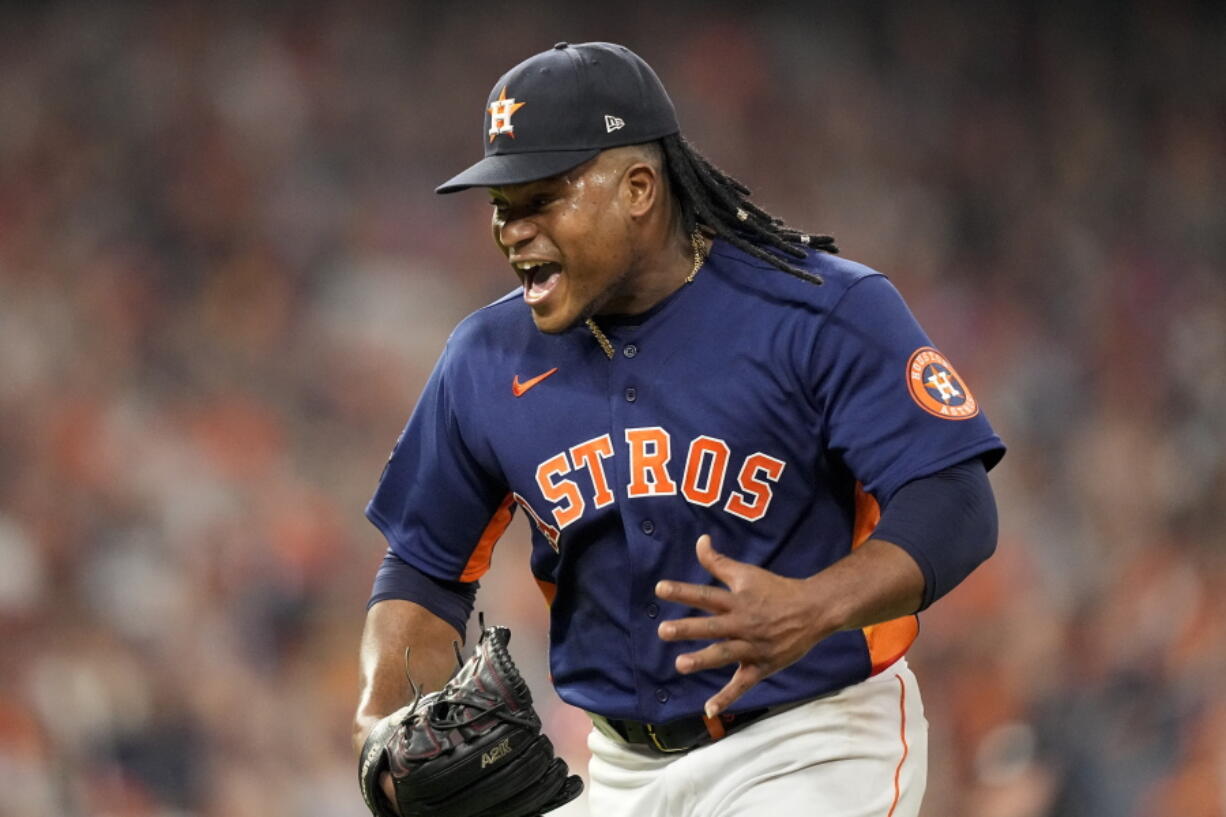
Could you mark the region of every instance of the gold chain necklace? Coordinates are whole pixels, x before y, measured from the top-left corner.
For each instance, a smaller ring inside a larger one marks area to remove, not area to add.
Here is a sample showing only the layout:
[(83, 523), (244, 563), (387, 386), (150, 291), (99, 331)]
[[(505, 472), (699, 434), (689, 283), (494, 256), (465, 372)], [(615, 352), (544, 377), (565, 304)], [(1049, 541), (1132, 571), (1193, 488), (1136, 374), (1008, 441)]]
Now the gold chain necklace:
[[(693, 282), (695, 277), (705, 261), (706, 255), (702, 233), (697, 229), (689, 236), (693, 253), (692, 268), (684, 280), (685, 285)], [(587, 327), (599, 344), (606, 357), (611, 360), (615, 355), (612, 344), (593, 318), (589, 317), (585, 322)]]
[(594, 319), (589, 317), (585, 322), (587, 327), (596, 339), (607, 358), (611, 360), (614, 356), (614, 351), (611, 343), (607, 337), (596, 323)]
[(690, 239), (693, 252), (693, 261), (692, 268), (685, 280), (686, 284), (692, 283), (695, 277), (705, 261), (706, 257), (706, 248), (701, 231), (695, 229), (691, 234)]

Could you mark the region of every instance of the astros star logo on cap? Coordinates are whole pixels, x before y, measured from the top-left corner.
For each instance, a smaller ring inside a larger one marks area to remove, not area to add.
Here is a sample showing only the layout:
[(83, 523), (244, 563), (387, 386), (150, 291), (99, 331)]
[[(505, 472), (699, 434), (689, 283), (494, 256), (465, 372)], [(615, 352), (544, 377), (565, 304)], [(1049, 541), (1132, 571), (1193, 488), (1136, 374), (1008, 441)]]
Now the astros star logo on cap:
[(518, 102), (513, 98), (507, 99), (507, 87), (503, 86), (499, 96), (487, 109), (491, 117), (491, 125), (489, 131), (489, 142), (493, 142), (497, 135), (506, 134), (514, 138), (514, 130), (511, 120), (512, 115), (520, 108), (524, 106), (526, 102)]

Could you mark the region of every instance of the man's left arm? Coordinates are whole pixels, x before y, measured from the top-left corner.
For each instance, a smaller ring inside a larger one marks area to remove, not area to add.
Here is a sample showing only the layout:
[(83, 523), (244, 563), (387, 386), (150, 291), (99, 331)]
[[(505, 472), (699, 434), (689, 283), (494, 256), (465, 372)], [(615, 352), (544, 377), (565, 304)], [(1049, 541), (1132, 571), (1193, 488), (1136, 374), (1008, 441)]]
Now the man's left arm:
[(706, 610), (712, 615), (662, 622), (658, 633), (665, 641), (710, 640), (714, 642), (703, 649), (678, 656), (676, 667), (683, 675), (735, 663), (739, 666), (728, 684), (705, 704), (709, 718), (723, 711), (761, 680), (797, 661), (821, 640), (841, 630), (854, 630), (919, 611), (953, 588), (994, 551), (997, 537), (996, 506), (983, 462), (977, 457), (902, 486), (889, 501), (871, 538), (838, 562), (806, 579), (791, 579), (718, 553), (706, 534), (695, 545), (700, 563), (727, 588), (664, 580), (657, 584), (657, 597)]

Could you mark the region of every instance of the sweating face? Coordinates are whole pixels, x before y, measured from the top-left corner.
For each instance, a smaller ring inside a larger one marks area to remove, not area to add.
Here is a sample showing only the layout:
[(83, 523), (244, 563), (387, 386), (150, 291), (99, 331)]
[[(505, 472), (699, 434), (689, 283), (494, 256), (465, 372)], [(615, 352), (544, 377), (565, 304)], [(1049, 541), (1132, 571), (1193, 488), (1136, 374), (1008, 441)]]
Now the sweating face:
[(637, 270), (631, 218), (628, 209), (631, 195), (625, 183), (627, 171), (636, 156), (612, 149), (567, 173), (539, 181), (490, 189), (493, 211), (492, 228), (494, 239), (519, 276), (537, 328), (546, 333), (560, 333), (595, 313), (618, 311), (618, 304), (629, 300)]

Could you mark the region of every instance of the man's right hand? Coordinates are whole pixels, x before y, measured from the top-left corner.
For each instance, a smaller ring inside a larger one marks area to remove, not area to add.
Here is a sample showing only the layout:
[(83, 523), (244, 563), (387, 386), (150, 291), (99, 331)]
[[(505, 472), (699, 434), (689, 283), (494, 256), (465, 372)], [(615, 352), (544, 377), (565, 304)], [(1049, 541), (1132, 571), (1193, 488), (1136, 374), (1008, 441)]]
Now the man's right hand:
[[(355, 754), (360, 756), (366, 740), (374, 726), (384, 717), (409, 703), (415, 694), (409, 679), (409, 673), (422, 692), (441, 689), (456, 668), (455, 650), (452, 645), (463, 638), (451, 625), (414, 602), (388, 600), (374, 604), (367, 613), (360, 650), (360, 699), (354, 720), (352, 737)], [(399, 814), (391, 775), (385, 772), (378, 779), (392, 812)], [(406, 667), (406, 647), (409, 663)]]
[(380, 786), (392, 810), (399, 815), (400, 813), (395, 792), (394, 782), (391, 776), (388, 772), (383, 772), (380, 776)]

